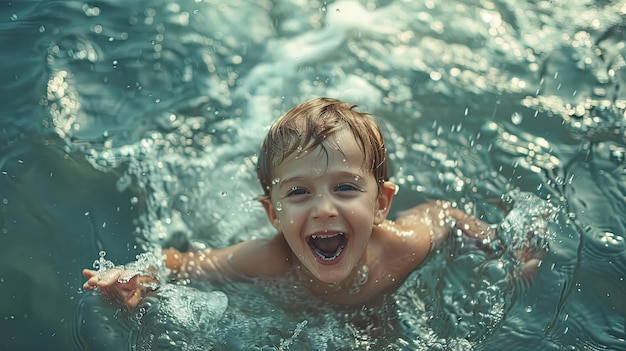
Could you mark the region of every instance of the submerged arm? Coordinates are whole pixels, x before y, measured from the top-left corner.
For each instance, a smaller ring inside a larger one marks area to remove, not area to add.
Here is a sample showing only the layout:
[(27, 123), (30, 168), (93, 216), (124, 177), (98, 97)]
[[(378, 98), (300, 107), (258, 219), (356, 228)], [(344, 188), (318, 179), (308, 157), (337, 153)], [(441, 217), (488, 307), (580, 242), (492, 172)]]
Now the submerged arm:
[[(417, 206), (401, 214), (396, 223), (402, 227), (411, 229), (416, 232), (421, 231), (430, 233), (431, 245), (431, 250), (435, 249), (451, 238), (451, 233), (456, 232), (463, 241), (473, 241), (477, 248), (491, 254), (499, 254), (507, 252), (520, 263), (515, 275), (525, 280), (530, 280), (536, 273), (547, 250), (545, 246), (537, 246), (532, 244), (532, 239), (535, 233), (531, 232), (527, 233), (527, 240), (512, 244), (504, 241), (499, 236), (495, 227), (455, 207), (451, 202), (443, 201), (431, 201)], [(514, 246), (508, 248), (509, 244)]]

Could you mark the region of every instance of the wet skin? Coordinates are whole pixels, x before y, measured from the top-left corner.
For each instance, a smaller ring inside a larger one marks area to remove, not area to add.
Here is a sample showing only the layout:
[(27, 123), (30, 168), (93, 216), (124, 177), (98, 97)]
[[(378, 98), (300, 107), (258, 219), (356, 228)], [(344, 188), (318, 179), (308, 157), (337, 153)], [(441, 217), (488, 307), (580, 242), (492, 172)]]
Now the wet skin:
[[(369, 304), (401, 284), (404, 279), (424, 261), (431, 249), (448, 239), (451, 228), (456, 227), (474, 241), (496, 236), (485, 222), (469, 216), (446, 201), (434, 201), (421, 204), (404, 212), (394, 222), (386, 219), (397, 187), (391, 182), (377, 183), (372, 173), (362, 165), (364, 157), (354, 137), (346, 132), (340, 131), (324, 141), (325, 151), (319, 146), (307, 152), (295, 153), (279, 164), (272, 172), (274, 179), (269, 198), (261, 200), (271, 224), (278, 230), (273, 238), (254, 239), (224, 248), (182, 252), (172, 249), (164, 250), (164, 261), (174, 279), (200, 279), (218, 283), (226, 281), (253, 281), (257, 279), (280, 279), (290, 274), (306, 286), (312, 295), (334, 303), (350, 305)], [(82, 272), (88, 279), (84, 286), (87, 290), (97, 288), (105, 295), (113, 297), (127, 308), (133, 308), (149, 290), (142, 277), (125, 279), (123, 271), (113, 270), (100, 277), (92, 270)]]

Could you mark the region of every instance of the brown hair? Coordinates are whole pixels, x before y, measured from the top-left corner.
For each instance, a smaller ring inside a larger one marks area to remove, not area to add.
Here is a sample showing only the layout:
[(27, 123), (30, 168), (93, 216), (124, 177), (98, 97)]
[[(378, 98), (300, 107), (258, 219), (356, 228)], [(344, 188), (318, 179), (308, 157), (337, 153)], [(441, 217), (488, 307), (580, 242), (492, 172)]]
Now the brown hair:
[(305, 152), (313, 149), (320, 144), (325, 152), (324, 142), (327, 137), (345, 128), (349, 130), (355, 138), (364, 156), (364, 169), (371, 171), (379, 185), (388, 180), (386, 150), (382, 134), (378, 125), (371, 114), (355, 111), (356, 105), (350, 105), (339, 100), (328, 98), (317, 98), (298, 105), (279, 118), (271, 127), (262, 144), (257, 163), (257, 175), (263, 189), (264, 195), (268, 197), (272, 185), (273, 169), (295, 152)]

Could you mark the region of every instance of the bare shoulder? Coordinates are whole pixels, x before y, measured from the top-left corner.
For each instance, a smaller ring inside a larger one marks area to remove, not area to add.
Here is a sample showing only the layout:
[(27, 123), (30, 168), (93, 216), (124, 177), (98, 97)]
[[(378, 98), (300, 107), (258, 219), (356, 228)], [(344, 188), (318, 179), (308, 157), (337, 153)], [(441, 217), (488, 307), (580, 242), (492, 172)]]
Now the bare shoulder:
[(402, 225), (412, 225), (416, 222), (426, 223), (427, 225), (431, 224), (429, 222), (435, 219), (443, 219), (449, 216), (449, 211), (456, 211), (456, 209), (450, 202), (441, 200), (436, 200), (419, 204), (411, 208), (400, 213), (397, 222), (402, 223)]
[(450, 202), (439, 200), (422, 203), (402, 212), (395, 221), (386, 221), (378, 228), (385, 233), (384, 237), (387, 242), (388, 250), (391, 254), (398, 253), (405, 255), (411, 255), (417, 266), (425, 259), (433, 247), (435, 247), (443, 241), (447, 236), (450, 230), (452, 223), (466, 216), (463, 212), (455, 208)]
[(373, 236), (376, 240), (381, 251), (380, 253), (384, 258), (386, 262), (398, 261), (406, 264), (408, 269), (413, 270), (422, 263), (430, 251), (431, 247), (431, 235), (428, 226), (424, 225), (422, 221), (411, 217), (417, 214), (412, 214), (407, 217), (400, 217), (395, 221), (387, 220), (374, 229)]
[(495, 238), (496, 234), (494, 230), (485, 222), (473, 216), (467, 214), (452, 202), (443, 200), (437, 200), (424, 203), (414, 207), (402, 213), (398, 219), (397, 224), (404, 228), (419, 227), (425, 227), (430, 234), (433, 245), (433, 247), (437, 247), (447, 240), (452, 229), (458, 229), (465, 235), (474, 239)]

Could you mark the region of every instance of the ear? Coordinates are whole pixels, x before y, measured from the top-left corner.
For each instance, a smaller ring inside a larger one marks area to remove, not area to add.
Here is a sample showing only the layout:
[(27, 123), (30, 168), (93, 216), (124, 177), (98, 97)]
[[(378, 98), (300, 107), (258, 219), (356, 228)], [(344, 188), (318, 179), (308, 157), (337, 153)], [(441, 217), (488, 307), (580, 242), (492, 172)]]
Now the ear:
[(377, 206), (375, 210), (374, 225), (378, 225), (382, 223), (386, 218), (389, 213), (393, 198), (398, 190), (397, 185), (389, 181), (385, 181), (380, 188), (380, 193), (377, 200)]
[(277, 231), (281, 232), (280, 221), (278, 217), (277, 212), (274, 206), (271, 201), (270, 197), (268, 196), (267, 196), (259, 200), (263, 206), (265, 210), (267, 216), (270, 222), (274, 227)]

